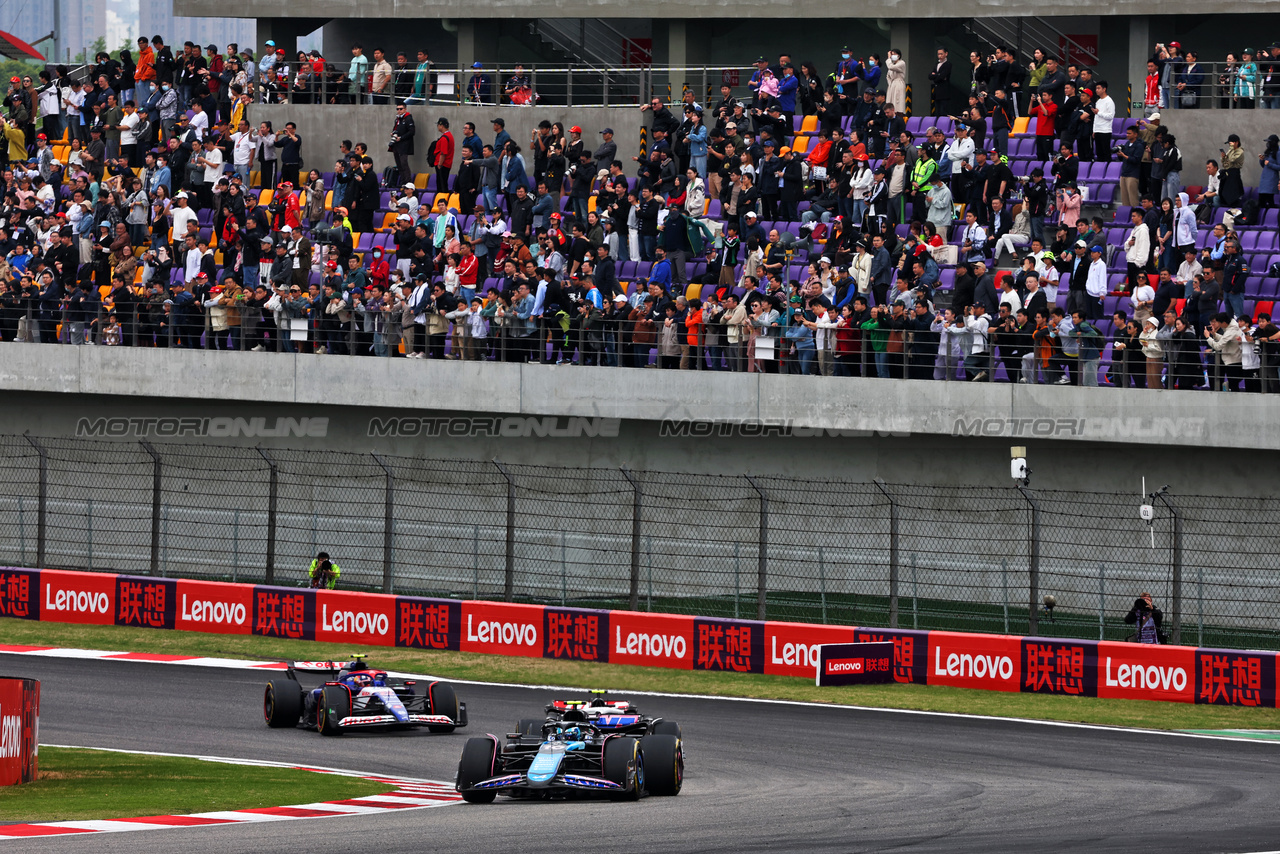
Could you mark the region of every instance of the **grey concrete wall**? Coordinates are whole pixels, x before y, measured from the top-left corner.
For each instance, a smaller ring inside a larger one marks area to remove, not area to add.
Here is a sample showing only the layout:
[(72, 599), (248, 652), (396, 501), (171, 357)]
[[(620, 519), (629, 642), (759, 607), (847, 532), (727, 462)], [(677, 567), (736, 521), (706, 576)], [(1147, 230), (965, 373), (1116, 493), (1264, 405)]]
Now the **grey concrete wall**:
[(1256, 185), (1260, 178), (1260, 169), (1257, 157), (1263, 150), (1266, 138), (1273, 133), (1280, 133), (1280, 113), (1269, 110), (1227, 110), (1216, 109), (1195, 111), (1181, 110), (1169, 110), (1161, 113), (1161, 120), (1174, 134), (1183, 155), (1184, 165), (1182, 180), (1184, 185), (1203, 185), (1207, 179), (1204, 169), (1205, 161), (1210, 158), (1220, 161), (1219, 149), (1227, 148), (1226, 141), (1228, 134), (1235, 133), (1240, 136), (1246, 154), (1243, 175), (1245, 186)]
[[(417, 129), (415, 155), (410, 161), (416, 172), (429, 172), (425, 154), (431, 141), (437, 137), (436, 122), (441, 117), (447, 117), (457, 145), (461, 145), (461, 130), (464, 122), (473, 122), (481, 139), (491, 144), (495, 136), (491, 119), (503, 117), (507, 131), (523, 150), (527, 148), (532, 132), (541, 121), (562, 122), (567, 129), (575, 125), (582, 127), (585, 145), (592, 150), (601, 143), (600, 131), (606, 127), (613, 127), (620, 158), (629, 163), (629, 158), (638, 154), (640, 126), (647, 115), (636, 108), (612, 107), (482, 107), (440, 104), (411, 106)], [(342, 139), (366, 143), (378, 171), (395, 162), (386, 148), (396, 118), (392, 105), (254, 105), (249, 117), (253, 122), (270, 121), (277, 131), (287, 122), (294, 121), (303, 140), (304, 169), (332, 171)], [(459, 159), (455, 156), (455, 175)]]
[[(1010, 444), (1027, 445), (1036, 483), (1047, 488), (1137, 490), (1142, 476), (1186, 493), (1254, 494), (1260, 488), (1257, 473), (1280, 461), (1275, 398), (1249, 395), (916, 382), (466, 363), (427, 363), (357, 358), (13, 345), (2, 348), (0, 433), (75, 436), (81, 418), (263, 418), (269, 428), (280, 418), (328, 419), (313, 438), (237, 435), (196, 437), (185, 441), (303, 446), (564, 465), (622, 465), (657, 470), (738, 473), (743, 471), (956, 485), (1006, 482)], [(379, 435), (372, 420), (480, 414), (503, 416), (568, 417), (613, 419), (599, 424), (599, 435), (502, 437), (479, 432)], [(662, 423), (689, 419), (747, 426), (672, 434)], [(131, 427), (119, 439), (165, 438)], [(789, 425), (790, 430), (761, 430), (760, 424)]]

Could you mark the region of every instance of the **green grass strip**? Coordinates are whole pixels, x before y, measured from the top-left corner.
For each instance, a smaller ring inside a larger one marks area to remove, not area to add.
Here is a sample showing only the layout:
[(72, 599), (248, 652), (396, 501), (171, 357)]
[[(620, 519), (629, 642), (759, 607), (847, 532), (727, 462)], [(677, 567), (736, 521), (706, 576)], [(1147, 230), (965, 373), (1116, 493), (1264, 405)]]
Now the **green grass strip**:
[[(1280, 729), (1280, 710), (996, 692), (923, 685), (878, 685), (843, 688), (819, 688), (810, 680), (782, 676), (675, 670), (533, 658), (519, 658), (472, 653), (374, 647), (360, 649), (378, 667), (460, 680), (609, 689), (616, 692), (647, 691), (802, 701), (1173, 730)], [(279, 659), (324, 660), (352, 653), (349, 646), (251, 636), (222, 635), (114, 626), (88, 626), (7, 619), (0, 619), (0, 643), (263, 660)], [(538, 712), (545, 698), (534, 697), (525, 712), (512, 708), (512, 720)], [(466, 701), (466, 687), (459, 687), (460, 700)], [(262, 674), (263, 685), (271, 676)]]
[(0, 789), (0, 822), (41, 822), (102, 819), (193, 813), (301, 804), (358, 797), (389, 791), (389, 785), (350, 777), (282, 768), (236, 765), (190, 758), (158, 756), (87, 749), (42, 747), (39, 756), (39, 776), (35, 782)]

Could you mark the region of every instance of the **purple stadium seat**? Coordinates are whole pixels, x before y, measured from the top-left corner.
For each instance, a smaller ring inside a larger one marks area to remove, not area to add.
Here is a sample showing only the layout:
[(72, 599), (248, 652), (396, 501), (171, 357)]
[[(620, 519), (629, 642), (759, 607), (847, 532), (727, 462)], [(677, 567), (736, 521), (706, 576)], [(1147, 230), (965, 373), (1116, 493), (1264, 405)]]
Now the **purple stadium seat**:
[(354, 251), (362, 253), (368, 251), (372, 245), (373, 234), (369, 232), (361, 234)]
[(1105, 174), (1104, 176), (1106, 180), (1119, 182), (1122, 163), (1114, 162), (1106, 164)]
[(906, 129), (914, 135), (921, 134), (925, 129), (924, 123), (928, 117), (913, 116), (906, 119)]

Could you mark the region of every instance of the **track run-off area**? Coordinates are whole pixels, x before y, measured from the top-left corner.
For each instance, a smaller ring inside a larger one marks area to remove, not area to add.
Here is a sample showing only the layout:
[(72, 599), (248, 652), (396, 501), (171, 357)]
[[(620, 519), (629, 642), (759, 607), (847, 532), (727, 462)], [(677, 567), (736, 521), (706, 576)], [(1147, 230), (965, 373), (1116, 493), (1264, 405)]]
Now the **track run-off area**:
[[(413, 852), (444, 850), (559, 852), (567, 850), (1019, 852), (1032, 843), (1060, 851), (1252, 851), (1277, 848), (1276, 798), (1280, 793), (1280, 743), (973, 717), (800, 704), (658, 695), (635, 698), (642, 711), (681, 722), (688, 757), (684, 790), (677, 798), (646, 798), (638, 803), (513, 801), (340, 817), (3, 842), (27, 852), (81, 851), (126, 852), (216, 851)], [(354, 733), (331, 739), (303, 730), (268, 730), (260, 702), (269, 672), (222, 667), (0, 654), (3, 672), (41, 680), (41, 742), (250, 759), (451, 782), (467, 736), (507, 733), (519, 718), (537, 716), (551, 699), (574, 692), (517, 686), (456, 683), (459, 699), (468, 704), (469, 727), (447, 735), (422, 732)]]

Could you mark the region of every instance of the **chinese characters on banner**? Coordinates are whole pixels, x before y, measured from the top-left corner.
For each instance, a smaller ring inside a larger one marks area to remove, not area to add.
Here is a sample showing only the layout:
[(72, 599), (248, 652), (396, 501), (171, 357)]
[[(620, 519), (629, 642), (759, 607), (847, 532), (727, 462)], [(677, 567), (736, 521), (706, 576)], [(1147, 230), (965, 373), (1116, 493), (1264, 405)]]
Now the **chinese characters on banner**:
[(0, 617), (35, 620), (40, 620), (38, 591), (39, 585), (37, 572), (16, 569), (4, 568), (0, 570)]
[(869, 642), (892, 641), (894, 645), (893, 678), (895, 682), (905, 684), (927, 684), (927, 666), (928, 632), (915, 630), (870, 629), (858, 629), (854, 639), (859, 642)]
[(176, 580), (121, 576), (116, 576), (116, 604), (115, 621), (117, 625), (147, 628), (174, 629), (176, 621)]
[(460, 643), (461, 603), (456, 601), (396, 596), (396, 611), (395, 646), (442, 650), (459, 650)]
[(1195, 662), (1196, 682), (1195, 703), (1202, 704), (1275, 707), (1276, 703), (1276, 654), (1272, 653), (1209, 649), (1197, 649)]
[(1097, 641), (1068, 641), (1040, 638), (1023, 638), (1022, 643), (1022, 667), (1021, 692), (1093, 697), (1097, 695)]
[(543, 657), (601, 662), (608, 662), (608, 612), (546, 607), (544, 611), (544, 636), (545, 640)]
[(763, 673), (764, 655), (764, 623), (754, 621), (710, 620), (694, 618), (694, 667), (701, 670)]
[(254, 594), (253, 634), (258, 635), (291, 639), (315, 640), (315, 591), (257, 586)]

